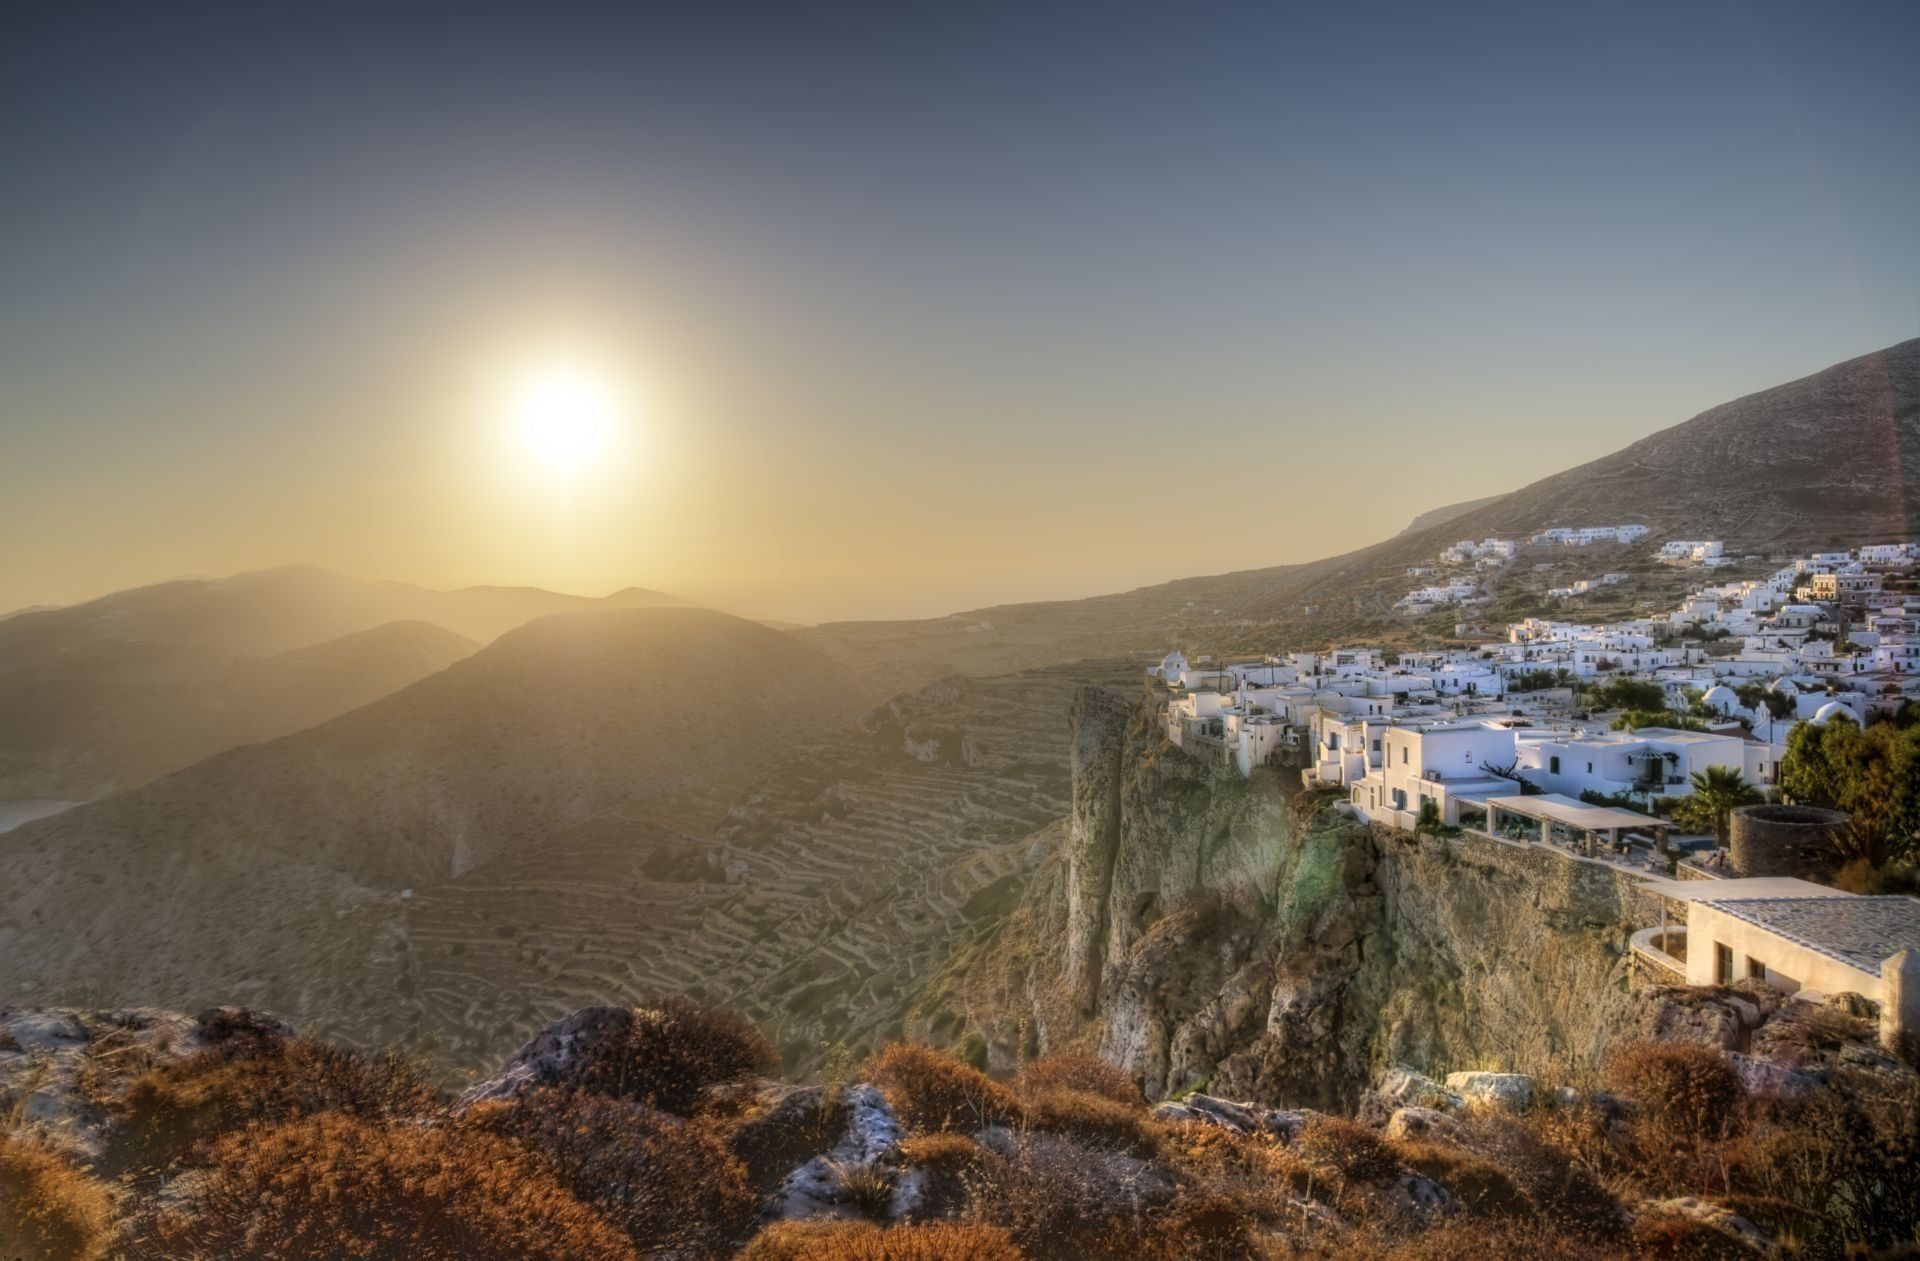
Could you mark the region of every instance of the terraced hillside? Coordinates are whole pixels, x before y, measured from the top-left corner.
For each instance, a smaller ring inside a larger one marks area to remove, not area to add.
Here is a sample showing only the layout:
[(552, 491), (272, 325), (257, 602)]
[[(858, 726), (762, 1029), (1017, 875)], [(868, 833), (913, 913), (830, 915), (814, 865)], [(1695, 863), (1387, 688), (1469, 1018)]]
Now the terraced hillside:
[(1080, 682), (1135, 683), (1137, 666), (1109, 661), (937, 684), (875, 712), (862, 729), (798, 749), (741, 792), (698, 791), (597, 816), (534, 848), (413, 894), (364, 907), (340, 933), (368, 950), (356, 985), (334, 985), (324, 1008), (330, 1029), (355, 1041), (397, 1036), (452, 1066), (488, 1064), (553, 1015), (587, 1001), (626, 1002), (660, 990), (687, 991), (737, 1007), (767, 1028), (797, 1071), (818, 1067), (837, 1044), (861, 1049), (898, 1032), (905, 1002), (977, 928), (1014, 903), (1046, 845), (1032, 837), (1067, 812), (1069, 703)]
[(154, 783), (0, 834), (0, 951), (10, 989), (116, 1001), (135, 995), (188, 1005), (224, 987), (304, 1019), (344, 1010), (362, 1024), (388, 1019), (384, 991), (366, 981), (363, 958), (379, 958), (391, 943), (383, 908), (403, 906), (411, 893), (526, 854), (603, 811), (744, 785), (806, 738), (853, 725), (873, 702), (861, 681), (778, 632), (704, 609), (588, 610), (544, 617), (403, 691), (292, 737), (229, 751)]

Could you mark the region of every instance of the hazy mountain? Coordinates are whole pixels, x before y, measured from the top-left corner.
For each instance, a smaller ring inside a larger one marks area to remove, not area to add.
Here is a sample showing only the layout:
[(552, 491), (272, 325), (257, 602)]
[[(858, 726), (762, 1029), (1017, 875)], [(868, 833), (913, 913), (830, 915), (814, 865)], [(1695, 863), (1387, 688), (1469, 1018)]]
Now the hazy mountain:
[[(1556, 525), (1644, 523), (1653, 531), (1643, 551), (1670, 537), (1723, 538), (1733, 550), (1791, 553), (1920, 535), (1920, 339), (1914, 339), (1717, 407), (1605, 457), (1494, 498), (1437, 510), (1391, 539), (1325, 560), (1186, 579), (1093, 599), (1001, 606), (915, 622), (830, 623), (797, 633), (836, 659), (857, 663), (893, 687), (913, 686), (951, 672), (986, 674), (1100, 655), (1156, 654), (1172, 643), (1253, 649), (1325, 645), (1329, 638), (1376, 633), (1395, 624), (1390, 605), (1407, 590), (1406, 570), (1459, 538), (1522, 537)], [(1375, 494), (1358, 507), (1381, 512), (1374, 528), (1388, 530), (1395, 515)]]
[(0, 677), (0, 799), (43, 797), (83, 800), (148, 780), (234, 746), (269, 739), (308, 727), (406, 686), (472, 653), (481, 645), (427, 622), (396, 622), (272, 656), (225, 661), (155, 647), (133, 648), (61, 674), (12, 671)]
[(477, 587), (443, 593), (405, 584), (362, 582), (310, 566), (293, 566), (214, 580), (182, 580), (121, 592), (81, 604), (0, 620), (0, 799), (38, 797), (86, 800), (137, 784), (234, 745), (288, 734), (351, 709), (432, 673), (506, 630), (544, 614), (576, 608), (678, 606), (676, 598), (635, 588), (598, 600), (528, 588)]
[(788, 636), (727, 615), (698, 609), (589, 610), (541, 618), (425, 680), (305, 732), (231, 750), (139, 788), (0, 835), (0, 950), (11, 980), (41, 994), (116, 994), (191, 1003), (225, 985), (294, 1011), (322, 1013), (342, 1004), (318, 999), (338, 978), (331, 961), (380, 950), (383, 919), (342, 918), (519, 855), (611, 806), (639, 807), (687, 789), (742, 782), (797, 743), (847, 726), (873, 699), (857, 679)]

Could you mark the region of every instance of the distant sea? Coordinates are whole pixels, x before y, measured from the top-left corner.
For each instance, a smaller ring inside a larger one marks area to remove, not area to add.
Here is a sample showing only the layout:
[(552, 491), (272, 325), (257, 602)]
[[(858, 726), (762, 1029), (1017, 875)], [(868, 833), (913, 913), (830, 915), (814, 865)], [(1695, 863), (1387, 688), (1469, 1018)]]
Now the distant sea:
[(50, 799), (22, 799), (0, 801), (0, 834), (31, 821), (58, 813), (80, 803), (71, 801)]

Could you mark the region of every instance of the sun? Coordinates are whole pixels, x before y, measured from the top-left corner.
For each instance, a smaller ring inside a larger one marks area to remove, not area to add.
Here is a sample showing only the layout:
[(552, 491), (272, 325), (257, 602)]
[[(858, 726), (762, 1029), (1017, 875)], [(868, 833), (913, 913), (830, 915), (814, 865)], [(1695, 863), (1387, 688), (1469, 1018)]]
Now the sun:
[(512, 408), (513, 418), (525, 443), (534, 453), (559, 466), (570, 467), (590, 461), (604, 447), (616, 410), (613, 391), (605, 382), (576, 370), (549, 369), (530, 376), (519, 389)]

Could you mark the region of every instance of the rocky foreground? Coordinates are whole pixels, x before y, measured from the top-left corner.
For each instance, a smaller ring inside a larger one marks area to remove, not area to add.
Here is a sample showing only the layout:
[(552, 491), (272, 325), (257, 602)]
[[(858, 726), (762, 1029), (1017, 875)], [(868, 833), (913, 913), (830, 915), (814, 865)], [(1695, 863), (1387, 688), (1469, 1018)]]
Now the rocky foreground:
[(1351, 1115), (1251, 1105), (1196, 1092), (1150, 1105), (1129, 1076), (1096, 1058), (1069, 1054), (1031, 1061), (1001, 1081), (928, 1047), (900, 1043), (809, 1086), (770, 1081), (774, 1051), (746, 1021), (675, 998), (640, 1008), (589, 1007), (549, 1026), (492, 1076), (450, 1096), (398, 1057), (345, 1052), (242, 1009), (0, 1012), (0, 1256), (32, 1258), (903, 1258), (1661, 1257), (1909, 1255), (1920, 1233), (1920, 1076), (1872, 1048), (1870, 1026), (1842, 1004), (1784, 1003), (1759, 991), (1662, 989), (1642, 1000), (1663, 1037), (1617, 1050), (1597, 1089), (1578, 1089), (1505, 1071), (1385, 1072)]

